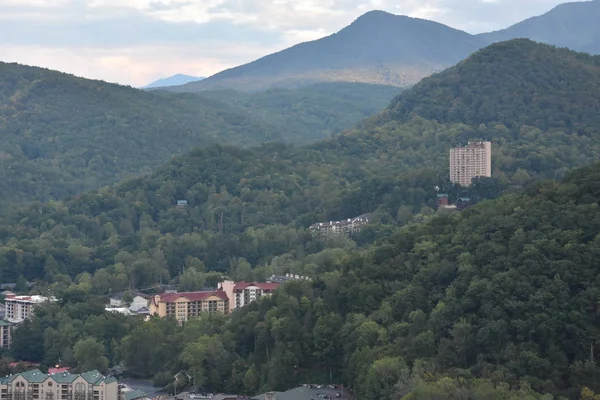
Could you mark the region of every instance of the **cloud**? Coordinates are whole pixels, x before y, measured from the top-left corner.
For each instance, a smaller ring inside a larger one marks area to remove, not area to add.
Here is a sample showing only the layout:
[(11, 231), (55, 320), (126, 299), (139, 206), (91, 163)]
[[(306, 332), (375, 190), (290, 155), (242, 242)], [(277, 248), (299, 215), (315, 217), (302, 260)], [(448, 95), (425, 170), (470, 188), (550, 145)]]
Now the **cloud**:
[(177, 73), (186, 73), (194, 75), (210, 75), (224, 69), (247, 62), (302, 41), (313, 40), (340, 30), (366, 11), (380, 9), (394, 13), (435, 20), (474, 33), (503, 28), (525, 18), (543, 13), (561, 2), (560, 0), (496, 0), (0, 0), (0, 56), (3, 61), (13, 61), (57, 69), (83, 76), (134, 85), (142, 85), (157, 78)]

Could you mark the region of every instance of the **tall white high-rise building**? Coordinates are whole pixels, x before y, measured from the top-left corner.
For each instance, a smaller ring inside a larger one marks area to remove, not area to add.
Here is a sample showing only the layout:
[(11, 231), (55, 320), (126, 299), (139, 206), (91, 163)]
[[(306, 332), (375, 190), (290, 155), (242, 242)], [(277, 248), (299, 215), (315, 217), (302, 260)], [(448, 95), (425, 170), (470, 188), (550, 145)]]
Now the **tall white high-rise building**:
[(491, 177), (491, 158), (492, 154), (491, 147), (491, 142), (469, 142), (466, 147), (454, 148), (450, 149), (450, 180), (455, 183), (465, 187), (470, 186), (474, 177)]
[(20, 323), (32, 316), (34, 307), (40, 304), (53, 301), (57, 299), (36, 295), (27, 296), (13, 295), (5, 295), (5, 317), (8, 322), (15, 323)]

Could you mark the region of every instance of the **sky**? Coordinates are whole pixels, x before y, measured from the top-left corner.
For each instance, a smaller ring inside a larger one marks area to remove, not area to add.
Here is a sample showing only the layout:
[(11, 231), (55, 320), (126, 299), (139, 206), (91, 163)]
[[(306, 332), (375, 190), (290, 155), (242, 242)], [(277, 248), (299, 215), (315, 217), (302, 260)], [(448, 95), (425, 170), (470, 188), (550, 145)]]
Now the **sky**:
[(50, 68), (85, 77), (135, 86), (141, 86), (160, 78), (180, 73), (196, 76), (209, 76), (222, 70), (246, 63), (301, 42), (320, 38), (340, 30), (369, 10), (379, 10), (433, 20), (472, 33), (479, 33), (504, 28), (529, 17), (542, 14), (564, 1), (558, 0), (0, 0), (0, 61), (13, 62)]

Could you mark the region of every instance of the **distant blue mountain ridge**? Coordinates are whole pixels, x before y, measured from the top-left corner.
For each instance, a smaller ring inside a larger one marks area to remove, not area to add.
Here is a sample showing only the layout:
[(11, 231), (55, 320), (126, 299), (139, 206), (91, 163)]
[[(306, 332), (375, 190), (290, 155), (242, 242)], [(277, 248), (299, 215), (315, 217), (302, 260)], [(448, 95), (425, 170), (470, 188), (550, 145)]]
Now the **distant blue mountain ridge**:
[(177, 86), (187, 84), (187, 83), (199, 81), (205, 79), (204, 77), (198, 77), (182, 74), (177, 74), (170, 77), (160, 79), (142, 87), (142, 89), (150, 89), (164, 87)]

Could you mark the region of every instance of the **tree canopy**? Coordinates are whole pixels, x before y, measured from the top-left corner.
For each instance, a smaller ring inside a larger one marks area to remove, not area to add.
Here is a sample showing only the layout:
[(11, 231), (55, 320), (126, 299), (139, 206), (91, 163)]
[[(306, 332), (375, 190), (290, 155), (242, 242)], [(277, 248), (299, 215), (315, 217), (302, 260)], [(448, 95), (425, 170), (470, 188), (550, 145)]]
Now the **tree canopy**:
[(12, 64), (0, 63), (0, 101), (3, 105), (0, 109), (0, 200), (5, 208), (25, 201), (58, 199), (118, 182), (128, 177), (147, 174), (172, 157), (210, 143), (232, 143), (241, 146), (270, 142), (306, 143), (327, 137), (332, 133), (351, 126), (386, 106), (400, 89), (374, 85), (345, 84), (306, 88), (301, 91), (266, 92), (252, 98), (237, 92), (206, 94), (202, 96), (155, 91), (149, 92), (99, 81), (89, 80), (45, 69)]
[(525, 39), (517, 39), (505, 42), (496, 43), (477, 52), (455, 66), (425, 79), (395, 99), (389, 111), (389, 118), (406, 122), (414, 115), (441, 122), (460, 123), (477, 126), (481, 124), (502, 124), (517, 133), (522, 126), (534, 126), (544, 131), (569, 133), (575, 136), (598, 136), (600, 127), (600, 56), (593, 56), (538, 43)]

